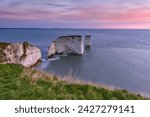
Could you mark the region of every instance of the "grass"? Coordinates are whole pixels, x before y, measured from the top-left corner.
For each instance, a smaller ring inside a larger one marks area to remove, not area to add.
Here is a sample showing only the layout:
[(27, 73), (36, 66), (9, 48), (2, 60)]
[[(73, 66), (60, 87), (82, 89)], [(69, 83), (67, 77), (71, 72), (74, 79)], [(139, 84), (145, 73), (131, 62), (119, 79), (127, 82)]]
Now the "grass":
[(70, 83), (67, 77), (62, 80), (56, 76), (51, 74), (49, 74), (39, 71), (28, 68), (24, 68), (20, 65), (12, 64), (0, 64), (0, 91), (1, 91), (0, 95), (0, 99), (9, 100), (48, 100), (53, 99), (51, 100), (58, 99), (75, 99), (86, 100), (84, 99), (93, 100), (134, 100), (147, 99), (138, 94), (132, 94), (125, 90), (111, 90), (103, 87), (90, 84), (88, 84), (80, 82), (75, 82), (71, 80), (71, 82)]

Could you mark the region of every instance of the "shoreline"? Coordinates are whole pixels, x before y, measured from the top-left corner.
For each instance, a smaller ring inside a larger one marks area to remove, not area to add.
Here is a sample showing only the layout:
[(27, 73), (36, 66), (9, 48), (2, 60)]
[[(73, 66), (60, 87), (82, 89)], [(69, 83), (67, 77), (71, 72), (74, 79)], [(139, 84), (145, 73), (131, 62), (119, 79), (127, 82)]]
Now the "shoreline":
[[(73, 73), (71, 74), (61, 75), (63, 76), (53, 73), (52, 74), (55, 74), (58, 78), (62, 79), (60, 80), (65, 79), (62, 77), (66, 77), (66, 82), (68, 79), (69, 83), (71, 80), (73, 83), (80, 82), (82, 84), (90, 84), (94, 86), (99, 87), (99, 86), (110, 90), (125, 90), (133, 94), (139, 94), (144, 97), (149, 98), (150, 96), (150, 94), (142, 92), (131, 91), (127, 89), (119, 87), (113, 86), (114, 85), (109, 85), (98, 83), (88, 80), (87, 81), (85, 80), (81, 80), (77, 75), (76, 77)], [(42, 63), (46, 62), (46, 66), (47, 64), (47, 62), (56, 61), (60, 60), (61, 58), (62, 56), (63, 58), (63, 54), (57, 54), (59, 55), (53, 58), (54, 59), (50, 58), (52, 59), (49, 58), (45, 59), (46, 61), (41, 61), (40, 65), (35, 67), (37, 67), (37, 69), (34, 67), (32, 67), (36, 70), (43, 72), (47, 74), (51, 74), (52, 73), (48, 72), (47, 72), (43, 70), (42, 69), (44, 68), (39, 69), (41, 68), (38, 68)], [(69, 56), (71, 55), (66, 55)], [(45, 68), (45, 65), (44, 66)]]
[[(112, 85), (108, 85), (100, 83), (98, 83), (90, 81), (82, 80), (79, 78), (77, 77), (79, 76), (75, 76), (71, 74), (70, 76), (70, 74), (63, 76), (57, 74), (53, 74), (58, 77), (58, 79), (65, 81), (69, 82), (68, 83), (80, 84), (84, 84), (87, 85), (85, 84), (91, 85), (97, 87), (102, 87), (106, 89), (114, 91), (115, 90), (123, 90), (133, 94), (138, 95), (138, 94), (142, 96), (142, 97), (149, 98), (150, 98), (150, 94), (147, 94), (142, 92), (130, 91), (128, 89), (120, 88), (122, 87), (117, 87)], [(33, 69), (38, 71), (42, 73), (51, 74), (51, 73), (45, 71), (40, 69), (33, 68)]]
[(49, 74), (44, 72), (29, 68), (24, 68), (23, 66), (15, 64), (0, 64), (0, 81), (2, 84), (0, 87), (1, 90), (0, 99), (9, 100), (23, 100), (28, 100), (26, 99), (35, 100), (39, 99), (46, 100), (52, 100), (56, 99), (71, 100), (111, 100), (146, 100), (150, 98), (144, 97), (139, 94), (134, 94), (125, 90), (114, 89), (114, 90), (107, 88), (109, 87), (106, 88), (100, 85), (91, 84), (91, 83), (88, 84), (79, 80), (75, 80), (67, 77), (71, 77), (72, 76), (65, 77), (62, 79), (57, 76), (53, 74)]

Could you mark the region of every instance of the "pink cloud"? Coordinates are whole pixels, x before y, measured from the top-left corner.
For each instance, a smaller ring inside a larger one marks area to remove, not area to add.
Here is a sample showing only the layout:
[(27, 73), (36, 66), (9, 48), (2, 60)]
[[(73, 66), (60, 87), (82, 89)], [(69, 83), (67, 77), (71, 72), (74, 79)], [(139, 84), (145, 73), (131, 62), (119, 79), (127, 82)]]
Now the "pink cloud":
[(78, 25), (79, 23), (81, 26), (82, 22), (88, 22), (84, 24), (88, 25), (86, 27), (90, 26), (91, 27), (99, 28), (101, 27), (106, 28), (150, 28), (150, 7), (143, 7), (137, 6), (133, 8), (123, 8), (121, 9), (113, 6), (106, 6), (98, 5), (93, 7), (81, 8), (72, 10), (68, 9), (53, 8), (43, 9), (42, 10), (36, 9), (29, 9), (15, 8), (11, 7), (6, 9), (0, 9), (0, 19), (4, 19), (21, 20), (45, 20), (50, 22), (61, 21), (59, 22), (64, 22), (64, 27), (67, 23), (67, 21), (70, 25), (72, 22), (73, 26), (74, 24)]
[(141, 21), (142, 22), (149, 22), (150, 20), (150, 8), (146, 8), (142, 7), (143, 8), (138, 7), (140, 8), (134, 8), (133, 10), (133, 8), (120, 11), (115, 11), (112, 9), (102, 6), (96, 6), (92, 8), (88, 8), (82, 9), (78, 12), (77, 16), (78, 16), (82, 19), (93, 20), (98, 21), (113, 22), (111, 21), (116, 22), (125, 22), (123, 21), (129, 22), (133, 22), (133, 21), (137, 22)]
[(18, 8), (9, 8), (7, 9), (0, 9), (0, 19), (5, 19), (20, 20), (55, 20), (58, 16), (60, 17), (61, 15), (64, 11), (65, 10), (55, 9), (42, 10), (34, 9), (26, 9), (26, 10)]

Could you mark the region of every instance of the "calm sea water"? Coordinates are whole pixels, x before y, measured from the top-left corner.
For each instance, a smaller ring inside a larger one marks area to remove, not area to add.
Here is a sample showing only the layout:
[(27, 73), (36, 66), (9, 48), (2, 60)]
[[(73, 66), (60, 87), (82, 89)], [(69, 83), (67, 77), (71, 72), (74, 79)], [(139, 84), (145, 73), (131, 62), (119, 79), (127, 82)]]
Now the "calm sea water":
[(136, 92), (143, 93), (150, 96), (150, 30), (120, 30), (98, 29), (100, 30), (92, 29), (87, 29), (89, 30), (81, 29), (72, 30), (66, 29), (0, 29), (0, 41), (7, 42), (18, 42), (27, 41), (41, 48), (43, 56), (44, 61), (47, 57), (47, 49), (52, 40), (54, 40), (58, 37), (63, 35), (67, 35), (76, 34), (84, 36), (84, 35), (88, 34), (92, 35), (92, 44), (91, 48), (85, 50), (85, 54), (82, 56), (68, 55), (70, 56), (58, 56), (58, 59), (53, 61), (46, 60), (39, 66), (39, 70), (40, 69), (47, 72), (52, 72), (62, 76), (70, 74), (78, 76), (82, 80), (105, 84), (106, 85), (126, 89), (130, 91)]

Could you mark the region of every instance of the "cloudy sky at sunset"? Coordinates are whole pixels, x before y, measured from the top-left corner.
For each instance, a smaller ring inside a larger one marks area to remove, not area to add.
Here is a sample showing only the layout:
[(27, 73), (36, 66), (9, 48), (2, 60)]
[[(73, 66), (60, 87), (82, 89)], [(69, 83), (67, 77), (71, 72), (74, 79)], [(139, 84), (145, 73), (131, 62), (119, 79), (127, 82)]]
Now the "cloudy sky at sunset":
[(150, 0), (0, 0), (0, 28), (20, 28), (18, 27), (25, 28), (137, 28), (150, 29)]

